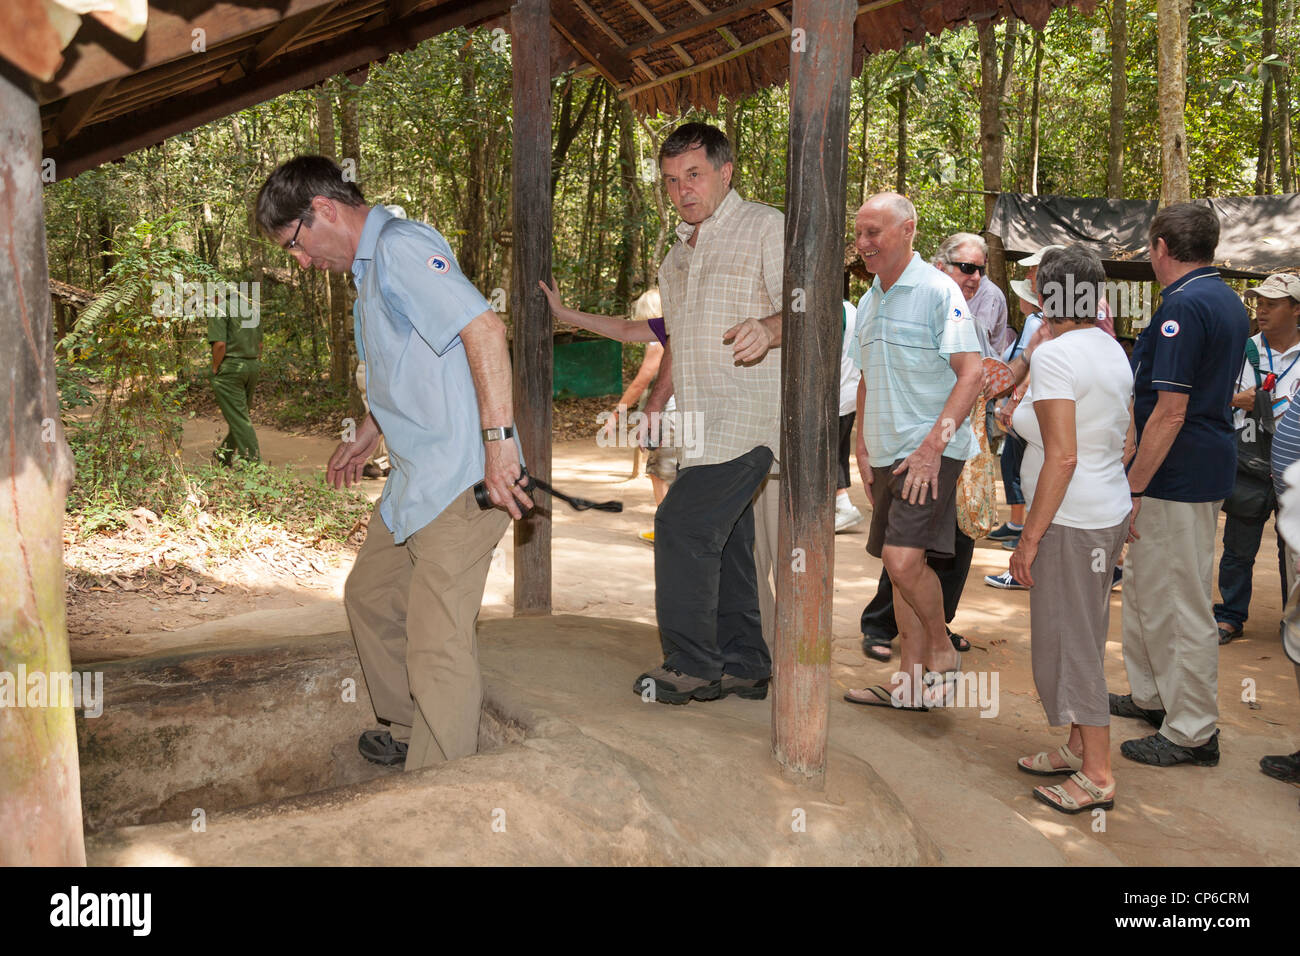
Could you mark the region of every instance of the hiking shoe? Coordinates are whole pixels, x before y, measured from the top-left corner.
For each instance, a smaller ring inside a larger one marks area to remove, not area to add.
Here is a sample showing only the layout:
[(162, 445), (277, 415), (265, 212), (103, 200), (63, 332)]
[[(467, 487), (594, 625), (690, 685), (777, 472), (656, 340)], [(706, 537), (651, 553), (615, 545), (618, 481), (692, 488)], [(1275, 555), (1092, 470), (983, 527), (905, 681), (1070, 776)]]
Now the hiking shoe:
[(1027, 590), (1028, 587), (1015, 579), (1009, 569), (1001, 574), (997, 575), (988, 575), (984, 577), (985, 584), (995, 588), (1009, 590)]
[(405, 765), (408, 749), (407, 743), (394, 740), (390, 731), (369, 730), (363, 733), (358, 740), (358, 749), (361, 755), (370, 762), (386, 766)]
[(1206, 744), (1196, 747), (1186, 747), (1176, 744), (1158, 732), (1148, 737), (1126, 741), (1121, 744), (1121, 754), (1131, 760), (1149, 765), (1166, 767), (1184, 763), (1191, 763), (1198, 766), (1216, 766), (1219, 762), (1218, 729)]
[(1001, 546), (1004, 550), (1015, 551), (1019, 543), (1020, 537), (1018, 536), (1013, 538), (1001, 539)]
[(861, 523), (864, 519), (860, 511), (850, 503), (846, 508), (836, 507), (834, 531), (838, 534)]
[(759, 679), (751, 679), (730, 675), (724, 673), (721, 679), (720, 699), (732, 694), (748, 700), (761, 700), (767, 697), (770, 676)]
[(1290, 755), (1269, 755), (1260, 759), (1260, 768), (1263, 773), (1271, 777), (1293, 784), (1300, 785), (1300, 750)]
[(692, 676), (665, 665), (660, 666), (639, 676), (634, 683), (634, 692), (645, 700), (674, 704), (684, 704), (693, 699), (703, 701), (718, 699), (721, 695), (721, 679), (710, 680)]
[(1109, 697), (1109, 711), (1111, 715), (1144, 720), (1158, 730), (1162, 727), (1166, 714), (1164, 710), (1146, 709), (1136, 705), (1131, 695), (1118, 695), (1111, 693)]
[(1010, 523), (1003, 523), (1000, 527), (991, 532), (986, 536), (989, 540), (998, 541), (1002, 541), (1012, 539), (1018, 539), (1024, 527), (1017, 528), (1010, 525)]

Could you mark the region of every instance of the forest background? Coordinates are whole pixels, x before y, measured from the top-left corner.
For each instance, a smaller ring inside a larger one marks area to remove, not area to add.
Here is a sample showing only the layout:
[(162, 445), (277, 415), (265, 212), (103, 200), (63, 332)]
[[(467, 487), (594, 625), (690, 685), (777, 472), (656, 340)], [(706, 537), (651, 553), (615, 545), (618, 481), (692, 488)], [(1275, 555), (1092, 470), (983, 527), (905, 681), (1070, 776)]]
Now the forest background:
[[(251, 213), (257, 189), (275, 165), (301, 152), (319, 152), (339, 159), (371, 201), (402, 206), (409, 217), (431, 222), (448, 238), (466, 275), (502, 313), (510, 299), (511, 72), (508, 39), (500, 32), (457, 30), (355, 75), (270, 101), (47, 188), (45, 194), (50, 276), (100, 296), (80, 312), (56, 302), (60, 383), (79, 473), (69, 504), (78, 536), (126, 525), (130, 509), (142, 506), (157, 514), (202, 509), (230, 476), (184, 468), (177, 450), (183, 417), (212, 411), (205, 321), (193, 316), (151, 314), (152, 283), (186, 280), (256, 283), (265, 344), (255, 420), (298, 431), (337, 432), (341, 421), (358, 413), (349, 279), (303, 270), (257, 233)], [(981, 231), (991, 193), (999, 191), (1147, 199), (1161, 196), (1161, 126), (1158, 106), (1156, 0), (1108, 0), (1091, 15), (1058, 8), (1042, 32), (1018, 22), (979, 24), (869, 58), (852, 84), (845, 238), (862, 198), (884, 188), (906, 192), (919, 208), (917, 249), (927, 255), (953, 230)], [(682, 121), (701, 118), (725, 129), (736, 148), (735, 184), (745, 198), (784, 206), (789, 87), (771, 88), (707, 112), (639, 118), (599, 75), (564, 75), (553, 81), (554, 274), (568, 303), (587, 311), (620, 315), (651, 284), (676, 218), (660, 187), (655, 157), (662, 137)], [(1185, 116), (1192, 197), (1294, 192), (1290, 70), (1296, 47), (1295, 0), (1193, 2), (1187, 31)], [(229, 491), (234, 497), (276, 502), (313, 524), (313, 533), (344, 534), (362, 508), (356, 502), (325, 528), (317, 499), (287, 477), (257, 468)], [(640, 350), (624, 348), (625, 370), (635, 370)]]

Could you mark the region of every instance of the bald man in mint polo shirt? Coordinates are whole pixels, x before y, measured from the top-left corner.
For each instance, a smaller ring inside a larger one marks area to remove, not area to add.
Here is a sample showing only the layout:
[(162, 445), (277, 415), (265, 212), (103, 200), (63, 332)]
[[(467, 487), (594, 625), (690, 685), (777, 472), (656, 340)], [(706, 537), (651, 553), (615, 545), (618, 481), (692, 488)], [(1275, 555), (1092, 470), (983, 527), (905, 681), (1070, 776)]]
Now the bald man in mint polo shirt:
[[(260, 227), (304, 266), (352, 272), (358, 292), (354, 313), (357, 356), (365, 362), (370, 413), (332, 454), (326, 480), (336, 487), (356, 483), (383, 433), (393, 467), (344, 590), (344, 600), (375, 714), (390, 729), (366, 731), (358, 741), (361, 754), (373, 762), (416, 769), (476, 752), (482, 693), (475, 628), (493, 549), (508, 525), (531, 501), (518, 485), (522, 458), (513, 431), (510, 364), (503, 324), (458, 267), (447, 241), (428, 224), (397, 218), (382, 206), (370, 207), (336, 164), (320, 156), (300, 156), (275, 169), (258, 195), (257, 216)], [(472, 488), (481, 479), (495, 508), (479, 510)]]
[(958, 285), (912, 250), (917, 215), (911, 202), (895, 192), (874, 195), (857, 213), (855, 242), (868, 268), (877, 273), (871, 289), (858, 305), (856, 365), (863, 371), (858, 396), (858, 464), (874, 503), (867, 552), (882, 559), (896, 593), (895, 612), (900, 635), (901, 666), (891, 683), (847, 692), (849, 702), (878, 706), (924, 707), (919, 683), (925, 672), (953, 672), (960, 667), (960, 654), (948, 640), (940, 582), (925, 558), (953, 556), (956, 530), (955, 488), (965, 462), (978, 449), (967, 419), (982, 384), (980, 344), (966, 300)]

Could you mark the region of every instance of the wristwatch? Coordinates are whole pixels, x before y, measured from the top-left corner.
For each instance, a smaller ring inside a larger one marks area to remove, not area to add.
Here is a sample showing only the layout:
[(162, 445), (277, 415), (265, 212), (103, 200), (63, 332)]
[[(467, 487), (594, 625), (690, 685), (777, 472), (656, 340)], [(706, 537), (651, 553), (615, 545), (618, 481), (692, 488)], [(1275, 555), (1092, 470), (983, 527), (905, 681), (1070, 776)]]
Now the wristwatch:
[(514, 437), (514, 430), (513, 426), (497, 426), (481, 430), (483, 442), (498, 441)]

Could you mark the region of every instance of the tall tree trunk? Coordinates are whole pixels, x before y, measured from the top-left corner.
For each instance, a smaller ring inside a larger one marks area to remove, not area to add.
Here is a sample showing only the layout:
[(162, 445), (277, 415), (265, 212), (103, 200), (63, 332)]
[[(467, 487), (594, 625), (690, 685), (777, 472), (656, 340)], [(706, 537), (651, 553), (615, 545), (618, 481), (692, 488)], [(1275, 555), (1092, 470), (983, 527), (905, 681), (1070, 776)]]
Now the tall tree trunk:
[(565, 86), (554, 137), (550, 182), (551, 195), (554, 200), (559, 178), (569, 150), (582, 128), (598, 95), (602, 92), (605, 85), (603, 78), (589, 80), (587, 94), (576, 118), (571, 118), (573, 80), (571, 76)]
[(1292, 151), (1290, 86), (1291, 42), (1294, 12), (1294, 0), (1288, 0), (1281, 30), (1281, 42), (1277, 45), (1281, 51), (1281, 60), (1275, 76), (1277, 96), (1277, 119), (1279, 131), (1278, 146), (1278, 166), (1282, 193), (1294, 192), (1295, 184)]
[[(483, 177), (489, 168), (484, 125), (476, 119), (463, 126), (464, 147), (467, 163), (464, 200), (460, 207), (460, 226), (462, 233), (458, 262), (463, 273), (472, 284), (479, 286), (483, 270), (480, 254), (482, 235), (485, 229), (486, 208)], [(472, 104), (477, 103), (477, 64), (472, 40), (461, 47), (459, 54), (461, 73), (461, 94), (465, 101)]]
[(33, 678), (43, 679), (47, 689), (54, 675), (69, 675), (71, 667), (65, 620), (62, 521), (74, 464), (62, 428), (53, 356), (41, 171), (41, 125), (37, 103), (25, 78), (11, 70), (2, 70), (0, 78), (0, 183), (0, 243), (9, 253), (0, 257), (0, 365), (5, 372), (0, 390), (0, 424), (6, 437), (0, 446), (0, 569), (6, 585), (0, 592), (0, 669), (8, 685), (0, 718), (0, 867), (85, 865), (76, 730), (71, 700), (28, 697)]
[[(1261, 65), (1261, 87), (1259, 148), (1255, 181), (1255, 195), (1263, 195), (1271, 192), (1273, 183), (1272, 167), (1273, 149), (1273, 99), (1275, 68), (1268, 62)], [(1262, 58), (1266, 60), (1276, 53), (1277, 0), (1262, 0)]]
[(99, 254), (101, 276), (107, 276), (115, 264), (116, 259), (112, 252), (112, 240), (113, 228), (110, 216), (106, 205), (109, 198), (105, 194), (101, 199), (102, 204), (99, 210), (97, 239)]
[(1192, 0), (1157, 0), (1158, 78), (1158, 105), (1161, 147), (1161, 183), (1160, 206), (1191, 200), (1191, 191), (1185, 119), (1187, 42), (1187, 32)]
[(1038, 180), (1040, 145), (1040, 118), (1041, 76), (1044, 51), (1044, 39), (1042, 31), (1035, 31), (1034, 40), (1034, 63), (1030, 115), (1030, 193), (1038, 195)]
[(870, 114), (870, 97), (871, 93), (868, 76), (870, 61), (864, 62), (859, 79), (862, 108), (862, 123), (860, 133), (858, 156), (861, 163), (857, 206), (860, 207), (865, 203), (870, 175), (870, 158), (868, 152)]
[(1125, 115), (1128, 88), (1126, 66), (1128, 40), (1126, 0), (1113, 0), (1111, 22), (1111, 76), (1109, 122), (1109, 146), (1107, 168), (1107, 197), (1114, 199), (1123, 199), (1125, 195), (1124, 182)]
[[(1008, 23), (1002, 53), (1002, 67), (999, 71), (995, 22), (985, 19), (976, 24), (981, 66), (980, 81), (980, 123), (981, 165), (984, 195), (984, 224), (989, 221), (997, 196), (1002, 191), (1002, 172), (1005, 144), (1001, 118), (1001, 108), (1011, 73), (1018, 20), (1013, 19)], [(1006, 285), (1005, 251), (997, 236), (986, 235), (989, 247), (988, 274), (993, 281), (1005, 289)]]
[(907, 124), (908, 98), (910, 85), (910, 81), (900, 86), (897, 95), (897, 139), (895, 192), (905, 195), (908, 163), (907, 150)]
[[(632, 290), (635, 285), (641, 235), (641, 224), (644, 220), (643, 203), (639, 188), (634, 120), (630, 106), (626, 101), (620, 101), (618, 115), (620, 180), (625, 199), (625, 206), (621, 218), (622, 222), (619, 252), (619, 268), (615, 292), (616, 300), (621, 307), (630, 300)], [(734, 129), (734, 115), (731, 123)]]
[[(347, 353), (337, 348), (335, 337), (336, 309), (336, 297), (340, 304), (346, 299), (346, 287), (343, 277), (330, 272), (324, 284), (324, 313), (331, 358), (330, 377), (331, 389), (337, 392), (341, 389), (341, 376), (345, 374), (346, 360), (340, 363), (339, 356)], [(327, 80), (318, 88), (316, 103), (318, 139), (320, 154), (328, 158), (338, 160), (334, 106), (334, 89), (337, 81)], [(318, 323), (316, 310), (312, 309), (308, 314), (311, 336), (314, 376), (320, 375)], [(304, 296), (310, 283), (304, 282)], [(313, 281), (310, 286), (314, 291), (315, 285)]]
[[(350, 295), (346, 278), (342, 273), (329, 272), (331, 292), (331, 379), (337, 394), (349, 396), (349, 412), (354, 415), (359, 414), (363, 408), (355, 380), (355, 350), (352, 339)], [(354, 161), (357, 178), (361, 175), (359, 96), (360, 87), (345, 76), (340, 78), (339, 114), (340, 146), (344, 159)]]
[[(651, 255), (648, 260), (657, 264), (662, 260), (668, 236), (668, 212), (664, 197), (664, 190), (660, 188), (654, 188), (650, 190), (655, 201), (659, 226)], [(650, 155), (657, 157), (660, 145), (644, 118), (638, 117), (638, 122), (646, 136), (650, 149)]]

